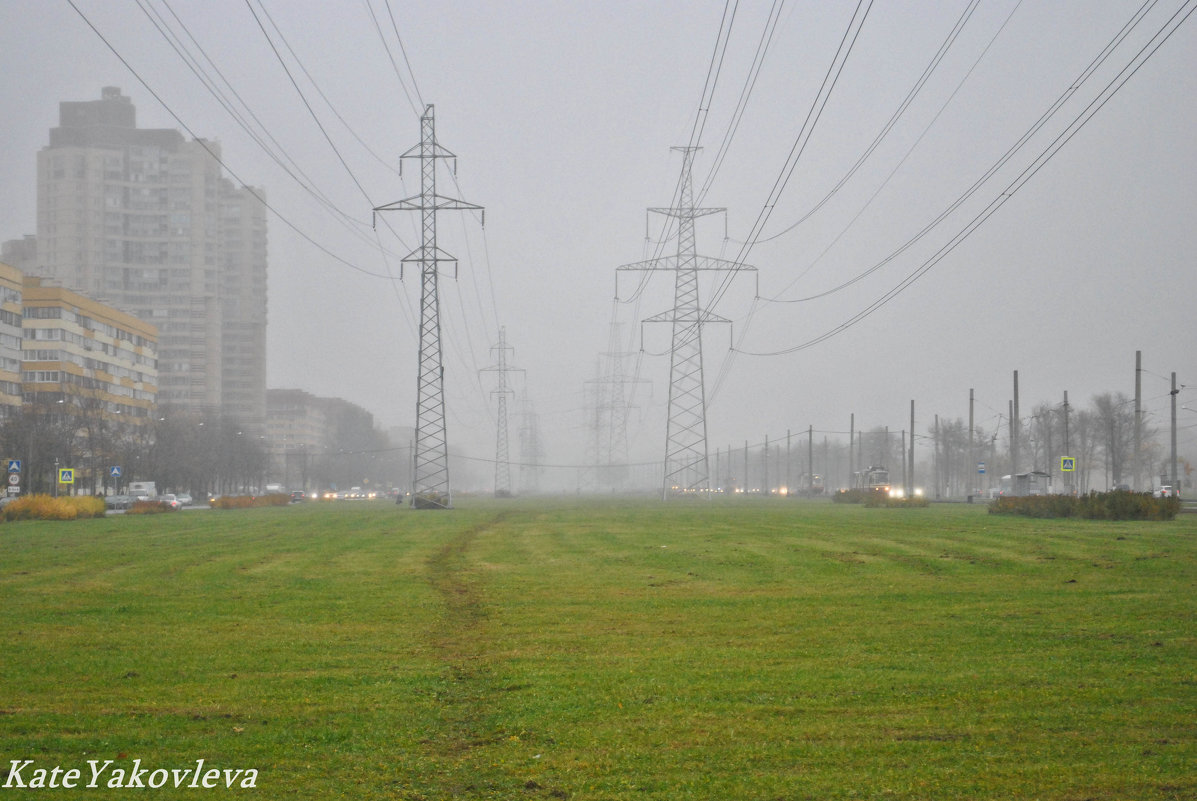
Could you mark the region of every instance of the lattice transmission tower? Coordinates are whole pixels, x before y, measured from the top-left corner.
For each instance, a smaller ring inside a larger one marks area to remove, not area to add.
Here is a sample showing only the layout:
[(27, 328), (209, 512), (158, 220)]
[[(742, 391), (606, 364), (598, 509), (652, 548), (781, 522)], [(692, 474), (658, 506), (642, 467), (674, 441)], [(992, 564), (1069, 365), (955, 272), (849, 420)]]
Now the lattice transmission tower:
[(540, 486), (541, 462), (544, 456), (540, 438), (539, 417), (531, 401), (525, 397), (522, 404), (521, 423), (519, 431), (520, 453), (520, 491), (525, 494), (539, 492)]
[(498, 387), (491, 393), (498, 401), (494, 496), (499, 498), (512, 496), (508, 439), (507, 399), (515, 394), (507, 385), (507, 373), (524, 371), (520, 368), (507, 365), (507, 352), (514, 352), (514, 348), (507, 345), (505, 327), (500, 327), (498, 344), (491, 348), (492, 353), (497, 353), (495, 365), (482, 369), (478, 372), (492, 372), (498, 375)]
[(601, 353), (596, 378), (586, 382), (587, 416), (591, 429), (587, 452), (588, 459), (584, 482), (587, 489), (598, 492), (619, 492), (627, 489), (629, 475), (628, 420), (635, 405), (631, 403), (627, 387), (652, 383), (628, 371), (627, 361), (636, 354), (621, 349), (620, 325), (613, 322), (610, 327), (608, 351)]
[(694, 155), (699, 148), (686, 146), (670, 148), (683, 154), (677, 206), (665, 208), (649, 208), (649, 212), (676, 219), (678, 226), (677, 254), (620, 266), (617, 271), (673, 271), (675, 275), (674, 305), (671, 309), (643, 321), (672, 323), (671, 359), (667, 430), (662, 494), (664, 499), (676, 493), (709, 491), (709, 476), (702, 338), (703, 325), (731, 322), (702, 307), (699, 298), (699, 275), (704, 272), (755, 272), (756, 268), (722, 259), (696, 255), (695, 222), (698, 218), (727, 211), (723, 208), (698, 208), (694, 206), (691, 172)]
[(442, 262), (453, 263), (456, 277), (456, 259), (437, 247), (436, 216), (439, 210), (483, 210), (481, 206), (438, 195), (436, 191), (436, 160), (455, 159), (455, 155), (438, 144), (435, 134), (434, 105), (428, 104), (421, 118), (421, 142), (401, 155), (400, 159), (419, 159), (421, 168), (421, 194), (375, 208), (374, 213), (393, 210), (417, 211), (421, 213), (422, 230), (420, 246), (401, 261), (420, 265), (421, 285), (420, 335), (412, 507), (416, 509), (447, 509), (452, 505), (445, 420), (444, 384), (438, 290), (439, 266)]

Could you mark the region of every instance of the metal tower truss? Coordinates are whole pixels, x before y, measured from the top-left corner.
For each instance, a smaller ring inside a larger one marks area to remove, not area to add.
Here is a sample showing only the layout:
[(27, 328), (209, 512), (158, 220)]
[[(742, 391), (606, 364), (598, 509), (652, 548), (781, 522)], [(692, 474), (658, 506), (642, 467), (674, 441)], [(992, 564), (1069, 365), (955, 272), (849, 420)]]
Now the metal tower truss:
[(723, 208), (694, 208), (691, 169), (696, 147), (674, 147), (683, 157), (677, 207), (651, 208), (647, 211), (676, 219), (678, 226), (678, 254), (620, 266), (617, 271), (673, 271), (675, 275), (674, 308), (648, 318), (643, 322), (667, 322), (672, 324), (671, 361), (663, 497), (679, 493), (709, 491), (709, 476), (702, 340), (703, 325), (730, 321), (701, 307), (699, 297), (699, 273), (706, 271), (734, 272), (755, 271), (754, 267), (717, 258), (697, 256), (695, 241), (695, 219), (727, 210)]
[[(627, 429), (631, 411), (636, 407), (630, 402), (626, 387), (652, 383), (627, 372), (625, 363), (634, 353), (616, 350), (601, 353), (597, 377), (587, 382), (588, 418), (591, 422), (591, 441), (588, 445), (588, 459), (584, 485), (587, 489), (598, 492), (619, 492), (627, 489), (629, 474), (628, 434)], [(620, 340), (618, 323), (612, 323), (609, 337), (611, 348), (618, 347)]]
[(511, 497), (512, 493), (511, 486), (508, 438), (507, 399), (515, 394), (507, 385), (507, 372), (524, 372), (521, 368), (512, 367), (507, 364), (507, 352), (515, 350), (506, 344), (505, 327), (500, 327), (498, 344), (490, 349), (493, 353), (497, 351), (497, 362), (494, 366), (483, 368), (478, 372), (493, 372), (498, 374), (498, 388), (490, 393), (498, 398), (498, 403), (494, 496), (498, 498)]
[(373, 208), (374, 213), (393, 210), (420, 211), (422, 219), (421, 245), (402, 260), (406, 263), (419, 263), (421, 274), (420, 336), (412, 508), (451, 509), (451, 496), (445, 416), (442, 351), (440, 337), (439, 302), (438, 294), (439, 262), (453, 262), (456, 277), (456, 258), (438, 248), (436, 237), (436, 215), (439, 210), (483, 210), (480, 206), (436, 194), (436, 160), (456, 157), (435, 141), (434, 105), (428, 104), (421, 119), (421, 142), (401, 155), (400, 159), (417, 158), (421, 165), (421, 195)]

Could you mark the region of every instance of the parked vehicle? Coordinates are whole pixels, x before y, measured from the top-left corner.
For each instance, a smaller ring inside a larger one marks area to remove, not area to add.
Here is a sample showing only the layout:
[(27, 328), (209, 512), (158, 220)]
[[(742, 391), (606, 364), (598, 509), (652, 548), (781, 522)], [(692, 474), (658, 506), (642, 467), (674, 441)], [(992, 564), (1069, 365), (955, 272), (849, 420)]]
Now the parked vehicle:
[(130, 495), (120, 494), (105, 497), (105, 504), (108, 509), (119, 510), (127, 510), (133, 503), (137, 499)]

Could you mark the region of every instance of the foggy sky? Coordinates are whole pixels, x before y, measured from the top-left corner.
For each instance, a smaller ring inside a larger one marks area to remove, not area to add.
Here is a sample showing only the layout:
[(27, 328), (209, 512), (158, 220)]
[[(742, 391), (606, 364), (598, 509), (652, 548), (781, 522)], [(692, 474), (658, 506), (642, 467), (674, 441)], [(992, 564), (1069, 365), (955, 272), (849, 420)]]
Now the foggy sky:
[[(676, 240), (646, 243), (646, 208), (671, 206), (682, 159), (669, 148), (691, 142), (724, 9), (723, 3), (392, 2), (410, 73), (382, 0), (371, 0), (403, 85), (363, 2), (251, 2), (334, 146), (322, 134), (244, 1), (144, 0), (197, 53), (194, 39), (312, 185), (353, 222), (338, 220), (277, 166), (205, 89), (136, 3), (74, 2), (129, 66), (125, 66), (67, 1), (0, 0), (0, 85), (5, 145), (0, 161), (0, 240), (36, 231), (35, 161), (64, 100), (98, 100), (102, 86), (118, 86), (136, 105), (139, 127), (185, 128), (219, 141), (233, 180), (265, 188), (270, 206), (268, 385), (345, 398), (369, 409), (384, 426), (414, 424), (419, 281), (409, 267), (404, 283), (364, 273), (399, 275), (400, 259), (419, 244), (415, 214), (392, 212), (373, 231), (370, 208), (419, 194), (419, 165), (397, 157), (419, 142), (419, 109), (435, 103), (438, 141), (457, 156), (456, 183), (447, 167), (438, 174), (438, 192), (486, 207), (484, 230), (477, 214), (450, 211), (439, 218), (440, 247), (460, 258), (457, 280), (441, 280), (450, 444), (480, 458), (494, 453), (492, 366), (499, 325), (506, 327), (518, 398), (534, 402), (549, 463), (576, 464), (586, 454), (585, 382), (594, 378), (614, 320), (629, 371), (640, 369), (630, 428), (633, 462), (663, 458), (669, 330), (639, 322), (672, 307), (672, 274), (621, 278), (616, 302), (616, 266), (676, 251)], [(710, 448), (783, 438), (787, 430), (846, 431), (851, 412), (858, 427), (909, 427), (909, 402), (915, 399), (920, 435), (940, 417), (967, 417), (969, 388), (976, 390), (978, 424), (992, 431), (1006, 411), (1014, 369), (1019, 371), (1023, 414), (1038, 402), (1086, 404), (1098, 392), (1134, 392), (1134, 351), (1143, 350), (1147, 422), (1167, 428), (1169, 372), (1186, 384), (1179, 401), (1197, 410), (1197, 268), (1197, 21), (1189, 19), (1095, 116), (979, 228), (910, 286), (846, 331), (804, 350), (776, 356), (849, 321), (918, 270), (1022, 174), (1182, 4), (1173, 0), (1158, 7), (1048, 124), (964, 205), (911, 247), (846, 289), (807, 302), (754, 301), (755, 279), (741, 274), (720, 295), (714, 312), (734, 322), (705, 329)], [(885, 126), (967, 7), (968, 2), (876, 3), (747, 263), (757, 268), (762, 299), (793, 300), (822, 293), (880, 263), (958, 199), (1034, 125), (1135, 13), (1137, 1), (982, 1), (926, 85), (860, 169), (810, 219), (782, 234), (828, 194)], [(735, 259), (776, 185), (852, 15), (854, 3), (786, 3), (733, 140), (699, 205), (728, 209), (697, 223), (699, 254)], [(770, 3), (740, 2), (704, 125), (694, 171), (696, 196), (706, 184), (765, 29)], [(1180, 422), (1191, 444), (1197, 413), (1183, 409)], [(266, 18), (267, 11), (299, 58), (298, 64)], [(703, 283), (704, 298), (717, 294), (716, 279)]]

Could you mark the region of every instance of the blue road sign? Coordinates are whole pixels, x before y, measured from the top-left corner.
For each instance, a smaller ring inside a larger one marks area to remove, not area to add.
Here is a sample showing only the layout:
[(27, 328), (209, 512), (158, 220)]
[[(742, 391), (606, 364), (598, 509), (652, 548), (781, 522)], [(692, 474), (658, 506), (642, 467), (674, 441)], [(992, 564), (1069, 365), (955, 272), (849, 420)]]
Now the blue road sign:
[(977, 466), (977, 470), (978, 474), (986, 474), (986, 466), (985, 462), (979, 462)]
[(114, 478), (119, 478), (122, 474), (122, 468), (119, 466), (111, 466), (109, 469), (110, 476)]
[(8, 472), (13, 473), (20, 473), (22, 469), (22, 464), (21, 460), (17, 459), (9, 459), (8, 462)]

